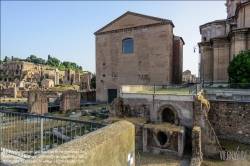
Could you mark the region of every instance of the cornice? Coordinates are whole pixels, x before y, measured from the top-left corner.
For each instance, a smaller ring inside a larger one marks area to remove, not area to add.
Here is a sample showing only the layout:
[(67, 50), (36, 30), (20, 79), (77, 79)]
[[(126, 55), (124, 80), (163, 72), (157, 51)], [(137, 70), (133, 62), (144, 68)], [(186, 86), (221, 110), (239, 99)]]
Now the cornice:
[[(128, 11), (122, 15), (108, 24), (103, 27), (94, 33), (95, 35), (98, 34), (102, 34), (101, 31), (103, 30), (114, 23), (118, 21), (124, 17), (130, 14), (131, 15), (142, 17), (154, 20), (161, 21), (162, 23), (166, 23), (170, 24), (174, 27), (175, 27), (172, 21), (170, 20), (165, 19), (151, 16), (146, 15), (132, 12)], [(136, 27), (132, 27), (128, 28), (123, 28), (125, 29), (129, 29), (134, 28)], [(116, 31), (115, 29), (114, 31)]]
[(114, 30), (102, 32), (97, 32), (93, 34), (98, 35), (113, 33), (116, 33), (129, 31), (138, 29), (150, 27), (162, 25), (169, 24), (165, 22), (161, 22), (161, 23), (150, 24), (146, 25), (138, 26), (126, 28)]

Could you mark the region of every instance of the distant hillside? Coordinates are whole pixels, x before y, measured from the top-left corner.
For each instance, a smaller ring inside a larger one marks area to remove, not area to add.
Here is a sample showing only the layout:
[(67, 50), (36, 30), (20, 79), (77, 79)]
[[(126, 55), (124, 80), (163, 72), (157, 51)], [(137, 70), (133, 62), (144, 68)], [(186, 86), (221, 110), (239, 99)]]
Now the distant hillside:
[(49, 70), (51, 69), (52, 71), (55, 67), (59, 70), (64, 71), (65, 69), (80, 70), (81, 73), (82, 71), (82, 66), (77, 65), (75, 62), (64, 61), (62, 62), (58, 59), (49, 55), (47, 60), (40, 58), (39, 58), (34, 55), (31, 55), (25, 59), (23, 59), (16, 57), (11, 56), (13, 57), (4, 56), (6, 57), (2, 60), (0, 60), (0, 65), (3, 62), (7, 62), (12, 61), (17, 62), (22, 61), (29, 62), (42, 65), (48, 65), (49, 67), (45, 69)]

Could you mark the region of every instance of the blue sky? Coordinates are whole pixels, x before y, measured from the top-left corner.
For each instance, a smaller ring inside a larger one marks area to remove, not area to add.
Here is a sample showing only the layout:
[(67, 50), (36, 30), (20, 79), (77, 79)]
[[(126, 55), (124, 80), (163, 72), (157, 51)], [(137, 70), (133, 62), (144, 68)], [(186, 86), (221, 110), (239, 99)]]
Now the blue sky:
[(13, 57), (25, 58), (31, 55), (35, 55), (47, 60), (48, 54), (63, 61), (70, 61), (82, 66), (84, 70), (95, 72), (95, 37), (93, 33), (129, 10), (130, 11), (143, 14), (172, 20), (175, 26), (174, 31), (175, 35), (183, 37), (185, 42), (183, 59), (183, 70), (189, 69), (194, 74), (198, 75), (198, 60), (199, 56), (198, 52), (193, 53), (193, 48), (200, 40), (199, 26), (207, 22), (226, 18), (226, 8), (224, 4), (227, 1), (1, 1), (1, 60), (6, 56)]

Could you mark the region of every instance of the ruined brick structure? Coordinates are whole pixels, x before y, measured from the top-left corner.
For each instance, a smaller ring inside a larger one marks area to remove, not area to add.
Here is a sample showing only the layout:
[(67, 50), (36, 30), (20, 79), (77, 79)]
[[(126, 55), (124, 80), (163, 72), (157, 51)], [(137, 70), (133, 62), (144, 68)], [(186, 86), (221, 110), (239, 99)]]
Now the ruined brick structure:
[(34, 113), (44, 115), (46, 113), (48, 113), (48, 104), (47, 95), (45, 91), (35, 90), (30, 90), (28, 93), (28, 106), (27, 104), (28, 109), (28, 113)]
[(95, 101), (96, 99), (96, 91), (94, 90), (92, 91), (80, 92), (81, 94), (81, 100), (88, 101)]
[(0, 65), (0, 82), (18, 82), (22, 80), (26, 80), (30, 82), (35, 82), (39, 81), (41, 75), (41, 71), (45, 70), (44, 69), (42, 66), (27, 62), (14, 62), (10, 61), (12, 62), (6, 62)]
[(208, 118), (208, 114), (210, 110), (210, 104), (204, 97), (204, 95), (203, 90), (200, 95), (197, 98), (197, 95), (194, 104), (194, 124), (195, 126), (199, 126), (201, 129), (201, 148), (203, 153), (206, 157), (210, 157), (219, 158), (219, 151), (223, 150), (222, 149), (218, 140), (215, 132), (213, 127), (210, 122)]
[(81, 96), (80, 92), (74, 91), (75, 90), (71, 90), (64, 92), (61, 96), (60, 106), (60, 110), (63, 111), (71, 110), (80, 109), (80, 102)]
[(192, 132), (192, 156), (190, 164), (190, 166), (200, 166), (203, 159), (203, 155), (201, 149), (201, 128), (198, 126), (194, 126)]
[(213, 127), (218, 138), (230, 140), (235, 140), (242, 143), (250, 144), (250, 102), (246, 103), (241, 102), (233, 103), (229, 101), (228, 102), (224, 101), (225, 102), (211, 102), (211, 108), (209, 112), (208, 117)]
[(245, 50), (250, 49), (250, 0), (226, 0), (227, 14), (228, 14), (227, 19), (213, 21), (207, 23), (200, 26), (201, 42), (197, 44), (199, 45), (201, 58), (199, 76), (201, 80), (203, 79), (205, 84), (220, 83), (227, 83), (228, 81), (227, 66), (228, 68), (229, 63), (241, 50)]
[(120, 85), (163, 85), (175, 83), (176, 84), (182, 84), (182, 61), (184, 40), (180, 37), (174, 36), (173, 31), (174, 26), (171, 20), (163, 19), (140, 14), (131, 12), (128, 11), (124, 14), (94, 33), (96, 37), (96, 90), (97, 92), (96, 97), (98, 101), (110, 102), (117, 97), (120, 91)]
[(71, 84), (79, 85), (80, 87), (80, 89), (90, 89), (90, 85), (92, 77), (92, 73), (91, 73), (87, 71), (84, 71), (81, 75), (78, 70), (75, 71), (70, 69), (66, 69), (65, 71), (65, 75), (63, 76), (62, 81), (64, 84), (68, 84), (73, 85)]
[[(114, 117), (130, 119), (135, 125), (135, 129), (136, 149), (142, 150), (146, 152), (150, 152), (158, 154), (164, 154), (169, 155), (182, 156), (185, 145), (189, 145), (192, 144), (192, 159), (189, 165), (198, 166), (201, 164), (203, 156), (213, 158), (219, 158), (220, 152), (222, 149), (218, 140), (215, 132), (208, 118), (208, 114), (210, 111), (210, 102), (204, 98), (204, 92), (202, 91), (197, 95), (187, 95), (165, 94), (155, 94), (121, 93), (121, 97), (116, 98), (111, 104), (110, 116), (112, 121), (113, 116)], [(136, 122), (135, 118), (144, 119), (144, 121)], [(188, 134), (192, 132), (192, 135)]]

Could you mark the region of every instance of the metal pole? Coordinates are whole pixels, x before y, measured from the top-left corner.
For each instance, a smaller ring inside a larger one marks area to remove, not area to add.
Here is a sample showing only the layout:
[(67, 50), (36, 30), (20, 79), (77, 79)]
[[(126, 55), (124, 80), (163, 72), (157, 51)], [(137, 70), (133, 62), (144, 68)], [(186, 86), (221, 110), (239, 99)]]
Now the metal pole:
[(40, 141), (41, 153), (43, 150), (43, 118), (41, 118), (40, 121)]
[(2, 113), (0, 113), (0, 165), (2, 162), (1, 154), (2, 150)]

